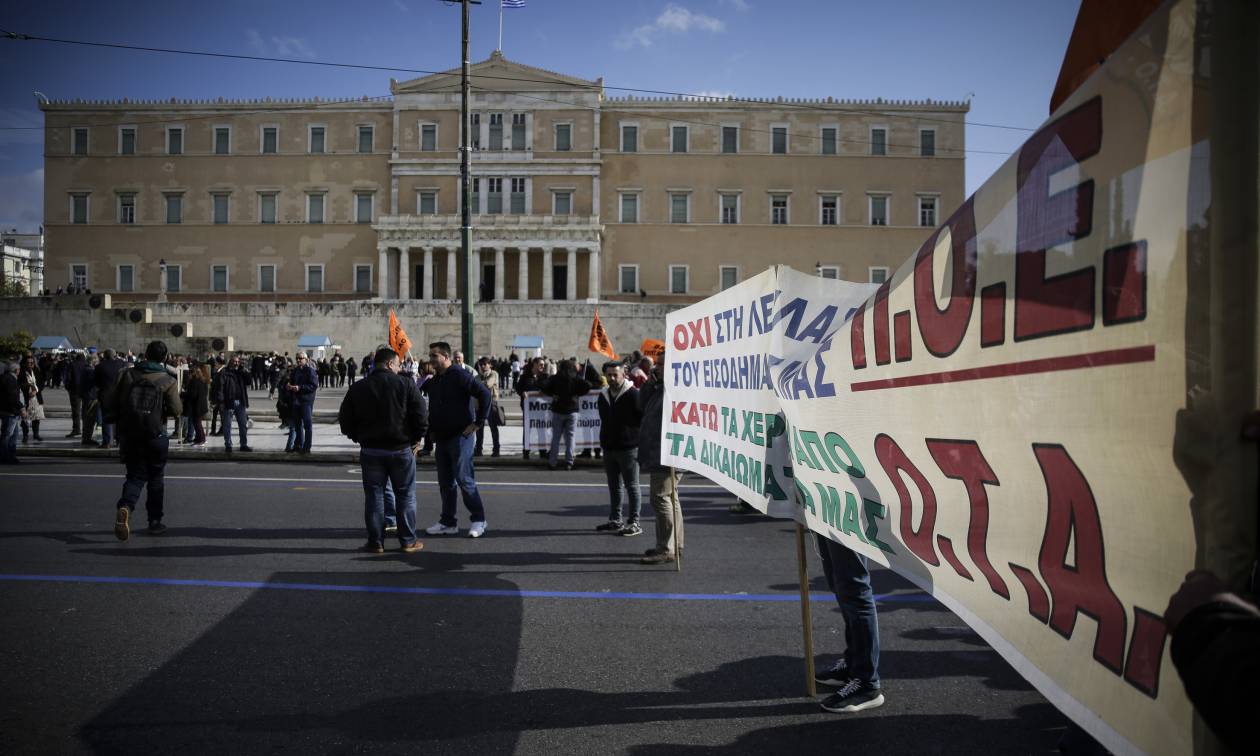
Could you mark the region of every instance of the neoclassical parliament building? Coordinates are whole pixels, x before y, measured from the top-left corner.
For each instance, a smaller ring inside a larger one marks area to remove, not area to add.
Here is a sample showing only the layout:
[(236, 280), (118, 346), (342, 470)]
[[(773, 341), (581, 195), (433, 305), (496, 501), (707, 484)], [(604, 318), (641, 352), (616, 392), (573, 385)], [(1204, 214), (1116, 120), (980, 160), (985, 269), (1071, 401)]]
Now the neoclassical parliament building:
[[(483, 300), (694, 302), (778, 264), (854, 281), (883, 281), (964, 198), (964, 118), (969, 106), (963, 102), (608, 97), (601, 80), (589, 81), (515, 63), (497, 53), (472, 67), (471, 115), (474, 289)], [(460, 78), (458, 70), (391, 84), (391, 97), (374, 100), (51, 101), (41, 105), (45, 115), (45, 287), (76, 285), (126, 301), (220, 301), (456, 299), (463, 283), (457, 262), (460, 239), (459, 188)]]

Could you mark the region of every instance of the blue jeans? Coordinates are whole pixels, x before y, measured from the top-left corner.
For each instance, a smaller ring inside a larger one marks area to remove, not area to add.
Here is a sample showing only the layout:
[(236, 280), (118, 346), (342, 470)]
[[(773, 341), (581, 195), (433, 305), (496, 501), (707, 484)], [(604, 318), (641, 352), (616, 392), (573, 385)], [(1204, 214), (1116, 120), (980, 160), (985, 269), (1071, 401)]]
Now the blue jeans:
[(399, 515), (397, 522), (399, 540), (404, 546), (416, 542), (415, 459), (410, 448), (397, 451), (378, 450), (361, 448), (360, 459), (365, 500), (365, 523), (369, 543), (384, 544), (386, 490), (390, 490), (397, 503)]
[(396, 498), (391, 487), (387, 485), (384, 489), (384, 521), (387, 528), (397, 526), (396, 505)]
[(552, 413), (552, 432), (549, 457), (549, 465), (554, 468), (558, 463), (560, 445), (562, 437), (565, 445), (565, 465), (573, 465), (574, 430), (576, 425), (577, 412), (566, 414)]
[[(304, 402), (294, 402), (289, 419), (290, 423), (290, 446), (294, 449), (301, 449), (307, 453), (311, 450), (313, 439), (313, 422), (312, 418), (313, 404)], [(298, 431), (295, 437), (294, 429)]]
[(870, 581), (866, 558), (840, 544), (818, 535), (818, 546), (827, 582), (835, 595), (845, 622), (845, 637), (846, 647), (844, 654), (851, 675), (870, 687), (880, 688), (878, 669), (880, 648), (877, 612)]
[(629, 449), (605, 449), (603, 457), (610, 498), (610, 510), (609, 521), (621, 521), (622, 505), (622, 491), (623, 485), (628, 495), (628, 512), (627, 522), (638, 523), (641, 505), (640, 481), (636, 447)]
[(225, 404), (223, 411), (222, 427), (225, 441), (225, 446), (229, 451), (232, 447), (232, 423), (234, 418), (238, 426), (241, 447), (247, 447), (247, 427), (248, 423), (247, 408), (241, 400), (234, 400)]
[(108, 447), (114, 441), (116, 425), (112, 423), (101, 422), (102, 434), (102, 446)]
[(18, 415), (1, 415), (0, 420), (0, 463), (16, 462), (17, 458), (16, 453), (18, 433), (20, 425), (20, 419)]
[(471, 522), (485, 522), (486, 518), (483, 504), (475, 480), (472, 459), (475, 440), (472, 435), (467, 436), (461, 435), (451, 439), (437, 440), (434, 460), (438, 476), (438, 483), (442, 506), (440, 521), (442, 525), (449, 527), (457, 525), (456, 511), (457, 491), (462, 492), (464, 503), (470, 514)]

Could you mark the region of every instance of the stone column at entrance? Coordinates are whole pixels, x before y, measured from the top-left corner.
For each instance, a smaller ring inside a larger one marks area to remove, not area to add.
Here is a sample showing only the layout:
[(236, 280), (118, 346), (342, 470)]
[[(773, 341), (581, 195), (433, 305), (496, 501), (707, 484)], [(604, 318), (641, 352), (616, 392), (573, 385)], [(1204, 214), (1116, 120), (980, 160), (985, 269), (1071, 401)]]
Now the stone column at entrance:
[(384, 299), (388, 299), (388, 247), (385, 245), (378, 245), (379, 258), (378, 265), (379, 287), (379, 298)]
[(398, 293), (399, 298), (404, 300), (411, 299), (410, 278), (409, 272), (410, 262), (410, 248), (405, 245), (400, 248), (399, 286)]
[(601, 295), (600, 286), (601, 275), (600, 264), (600, 248), (597, 246), (589, 249), (588, 262), (589, 269), (588, 274), (588, 299), (592, 301), (598, 301)]
[(543, 299), (550, 302), (553, 298), (553, 252), (551, 248), (544, 248), (543, 253), (543, 268), (542, 283)]
[(529, 290), (528, 292), (529, 280), (528, 268), (529, 262), (529, 248), (519, 248), (518, 253), (518, 300), (525, 301), (529, 299)]
[(460, 298), (457, 288), (457, 251), (449, 248), (447, 260), (447, 275), (446, 298), (449, 300), (459, 300)]
[(576, 300), (577, 271), (577, 248), (571, 247), (568, 251), (567, 267), (566, 300)]
[(471, 250), (471, 258), (469, 264), (469, 276), (471, 281), (472, 297), (474, 302), (478, 302), (482, 301), (481, 288), (482, 278), (480, 249), (474, 246)]
[(433, 298), (433, 273), (432, 269), (433, 263), (433, 249), (427, 247), (423, 249), (424, 258), (423, 267), (424, 265), (422, 288), (422, 299), (429, 300)]
[(505, 297), (505, 247), (499, 246), (495, 248), (495, 276), (494, 297), (495, 301), (503, 301)]

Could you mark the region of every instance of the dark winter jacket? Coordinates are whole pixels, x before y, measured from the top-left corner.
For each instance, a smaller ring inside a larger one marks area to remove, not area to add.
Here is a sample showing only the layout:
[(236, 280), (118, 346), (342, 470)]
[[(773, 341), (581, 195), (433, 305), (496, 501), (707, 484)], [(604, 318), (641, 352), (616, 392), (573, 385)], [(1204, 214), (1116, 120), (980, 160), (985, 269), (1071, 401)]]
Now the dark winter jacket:
[(453, 365), (443, 373), (432, 377), (424, 383), (423, 390), (429, 399), (430, 430), (434, 439), (441, 441), (457, 438), (470, 424), (484, 425), (491, 405), (491, 397), (487, 388), (468, 371)]
[(411, 380), (386, 370), (379, 370), (349, 387), (340, 407), (338, 418), (342, 433), (365, 448), (395, 451), (404, 449), (421, 440), (426, 433), (428, 422), (420, 394)]
[(249, 407), (248, 391), (249, 383), (249, 372), (243, 368), (234, 369), (230, 367), (226, 367), (218, 373), (219, 380), (217, 388), (216, 401), (228, 408), (234, 400), (240, 400), (243, 407)]
[(119, 375), (126, 366), (122, 359), (103, 360), (94, 367), (94, 382), (98, 392), (98, 396), (102, 396), (116, 384)]
[(90, 401), (95, 400), (99, 397), (95, 380), (94, 368), (85, 361), (75, 363), (73, 380), (76, 393), (82, 401)]
[(23, 408), (24, 404), (16, 375), (12, 372), (5, 372), (0, 378), (0, 415), (11, 416), (17, 416)]
[[(137, 380), (146, 380), (156, 384), (163, 389), (163, 417), (168, 418), (181, 416), (183, 411), (177, 383), (162, 364), (143, 360), (133, 368), (122, 371), (113, 387), (102, 395), (101, 402), (103, 416), (106, 422), (117, 423), (122, 405), (132, 386)], [(120, 437), (126, 434), (123, 424), (119, 424), (118, 429)]]
[(187, 416), (199, 418), (203, 417), (209, 413), (209, 386), (199, 378), (191, 377), (185, 382), (186, 404)]
[(664, 386), (661, 381), (649, 380), (638, 391), (638, 405), (642, 413), (642, 419), (639, 429), (639, 442), (637, 456), (641, 471), (659, 472), (665, 469), (661, 462), (661, 447), (660, 438), (662, 429), (664, 406)]
[(607, 450), (622, 450), (636, 448), (639, 444), (640, 425), (642, 414), (638, 406), (638, 391), (628, 379), (621, 391), (613, 400), (610, 386), (602, 390), (597, 401), (597, 406), (601, 422), (600, 433), (600, 446)]
[(1260, 613), (1227, 602), (1211, 602), (1191, 610), (1176, 628), (1170, 648), (1172, 660), (1182, 679), (1188, 697), (1213, 732), (1236, 753), (1250, 753), (1255, 743), (1255, 714), (1260, 695)]
[(291, 392), (294, 404), (313, 404), (319, 383), (315, 370), (308, 363), (304, 366), (299, 366), (292, 371), (288, 382), (298, 387), (298, 392)]
[(551, 411), (558, 414), (572, 414), (578, 411), (578, 399), (591, 391), (592, 387), (590, 383), (580, 378), (557, 374), (547, 381), (542, 391), (552, 398)]

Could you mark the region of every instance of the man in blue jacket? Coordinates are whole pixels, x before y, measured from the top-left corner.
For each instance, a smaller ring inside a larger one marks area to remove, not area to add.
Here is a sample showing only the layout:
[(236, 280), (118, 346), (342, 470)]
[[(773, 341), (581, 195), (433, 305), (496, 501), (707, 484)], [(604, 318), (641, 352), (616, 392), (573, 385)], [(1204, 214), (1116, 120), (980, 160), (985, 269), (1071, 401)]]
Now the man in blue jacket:
[(297, 365), (291, 373), (286, 389), (292, 397), (291, 411), (289, 419), (294, 439), (291, 445), (294, 452), (302, 454), (310, 454), (313, 438), (313, 407), (318, 385), (318, 378), (305, 352), (298, 352), (296, 357)]
[(451, 535), (459, 533), (456, 516), (457, 488), (462, 494), (464, 503), (470, 514), (471, 522), (469, 537), (480, 538), (486, 532), (486, 518), (483, 503), (476, 485), (472, 461), (476, 431), (485, 424), (491, 405), (491, 396), (485, 385), (475, 379), (471, 372), (454, 366), (451, 347), (446, 341), (429, 344), (429, 358), (437, 373), (426, 382), (422, 389), (429, 398), (430, 431), (436, 447), (434, 460), (437, 470), (442, 509), (439, 521), (424, 531), (431, 535)]

